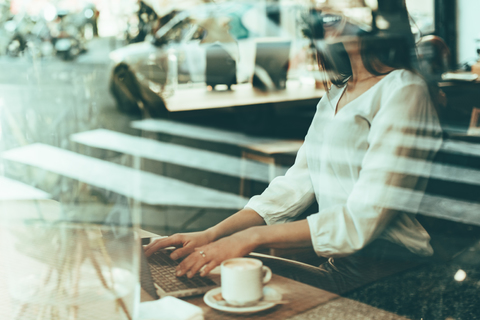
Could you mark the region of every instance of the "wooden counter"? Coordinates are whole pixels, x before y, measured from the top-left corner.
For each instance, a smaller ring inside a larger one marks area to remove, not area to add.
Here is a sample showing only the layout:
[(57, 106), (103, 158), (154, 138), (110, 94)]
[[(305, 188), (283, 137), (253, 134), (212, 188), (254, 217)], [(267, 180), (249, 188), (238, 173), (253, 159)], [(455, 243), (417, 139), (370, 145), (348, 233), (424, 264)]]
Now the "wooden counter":
[(288, 80), (286, 90), (270, 91), (266, 92), (253, 88), (251, 84), (245, 84), (233, 85), (231, 90), (217, 91), (208, 90), (206, 86), (196, 87), (181, 84), (172, 97), (166, 98), (166, 107), (171, 112), (193, 111), (244, 106), (289, 102), (298, 102), (312, 100), (318, 100), (325, 94), (325, 90), (321, 89), (317, 89), (311, 85), (303, 85), (296, 81)]

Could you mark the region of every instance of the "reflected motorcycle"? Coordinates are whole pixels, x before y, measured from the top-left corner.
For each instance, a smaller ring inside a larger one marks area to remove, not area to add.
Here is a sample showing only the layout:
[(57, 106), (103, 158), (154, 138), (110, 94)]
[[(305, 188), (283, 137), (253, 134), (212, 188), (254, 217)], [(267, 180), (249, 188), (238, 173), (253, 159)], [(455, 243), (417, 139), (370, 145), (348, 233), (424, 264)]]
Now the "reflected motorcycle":
[(52, 41), (56, 55), (64, 60), (72, 60), (82, 53), (86, 51), (86, 41), (81, 31), (75, 21), (76, 17), (65, 10), (59, 10), (57, 13), (57, 18), (51, 29)]

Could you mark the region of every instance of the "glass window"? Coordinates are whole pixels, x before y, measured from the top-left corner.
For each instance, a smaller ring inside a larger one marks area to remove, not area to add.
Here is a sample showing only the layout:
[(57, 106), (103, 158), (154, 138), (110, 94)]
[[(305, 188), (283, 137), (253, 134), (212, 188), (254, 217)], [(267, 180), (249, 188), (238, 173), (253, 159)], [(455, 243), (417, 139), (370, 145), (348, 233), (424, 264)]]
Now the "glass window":
[[(0, 0), (0, 319), (89, 319), (104, 320), (137, 319), (129, 310), (138, 310), (138, 272), (141, 253), (139, 229), (166, 237), (165, 247), (178, 246), (199, 267), (254, 253), (275, 275), (265, 291), (267, 297), (287, 304), (276, 305), (265, 300), (254, 306), (276, 306), (254, 316), (271, 319), (317, 319), (333, 313), (335, 319), (479, 319), (480, 285), (480, 83), (473, 74), (449, 73), (451, 81), (445, 81), (452, 41), (457, 42), (461, 57), (475, 55), (476, 23), (474, 0), (250, 0)], [(231, 318), (201, 305), (205, 319)], [(227, 296), (212, 294), (184, 301), (198, 304)], [(458, 13), (458, 40), (451, 28)], [(4, 308), (9, 301), (16, 317)], [(212, 306), (226, 306), (222, 300)]]
[(435, 7), (434, 0), (425, 0), (421, 1), (411, 0), (406, 0), (407, 7), (414, 23), (413, 26), (414, 32), (418, 30), (424, 35), (433, 33), (435, 30)]

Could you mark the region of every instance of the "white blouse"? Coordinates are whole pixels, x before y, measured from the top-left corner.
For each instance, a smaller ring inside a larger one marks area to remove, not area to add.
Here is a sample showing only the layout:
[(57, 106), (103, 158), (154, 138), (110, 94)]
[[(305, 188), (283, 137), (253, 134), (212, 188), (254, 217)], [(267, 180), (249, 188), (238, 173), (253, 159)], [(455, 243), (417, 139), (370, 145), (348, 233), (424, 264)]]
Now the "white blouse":
[(431, 101), (427, 85), (420, 77), (407, 70), (396, 70), (386, 76), (359, 97), (346, 105), (335, 114), (336, 106), (345, 88), (333, 88), (318, 104), (316, 113), (294, 164), (285, 175), (274, 179), (262, 194), (252, 197), (246, 206), (256, 211), (268, 225), (292, 221), (317, 199), (319, 212), (309, 216), (307, 220), (309, 225), (313, 247), (318, 255), (327, 257), (348, 255), (362, 248), (376, 238), (382, 238), (404, 246), (418, 255), (431, 255), (433, 250), (429, 243), (430, 237), (414, 216), (417, 212), (424, 192), (425, 184), (430, 172), (432, 159), (442, 143), (442, 134), (437, 115)]

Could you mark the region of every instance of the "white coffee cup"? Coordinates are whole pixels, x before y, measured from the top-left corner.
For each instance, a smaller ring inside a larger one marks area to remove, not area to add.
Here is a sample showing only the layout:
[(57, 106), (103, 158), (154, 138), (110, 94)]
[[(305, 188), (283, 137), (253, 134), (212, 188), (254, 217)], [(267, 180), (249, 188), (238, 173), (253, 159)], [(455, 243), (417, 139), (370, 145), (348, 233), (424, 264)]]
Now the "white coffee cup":
[(270, 281), (272, 274), (271, 269), (263, 265), (261, 260), (250, 258), (235, 258), (224, 261), (221, 265), (221, 283), (222, 295), (228, 304), (239, 306), (248, 306), (256, 304), (263, 296), (263, 285)]

